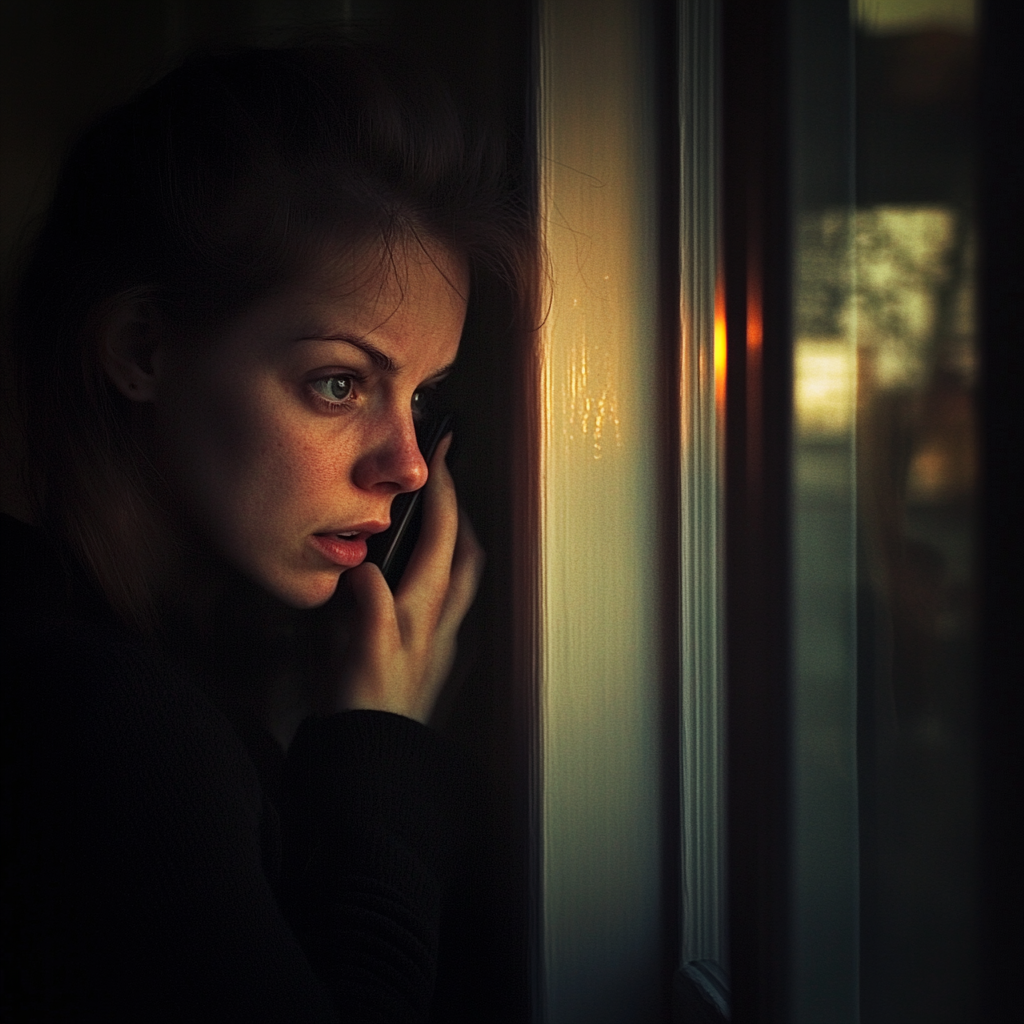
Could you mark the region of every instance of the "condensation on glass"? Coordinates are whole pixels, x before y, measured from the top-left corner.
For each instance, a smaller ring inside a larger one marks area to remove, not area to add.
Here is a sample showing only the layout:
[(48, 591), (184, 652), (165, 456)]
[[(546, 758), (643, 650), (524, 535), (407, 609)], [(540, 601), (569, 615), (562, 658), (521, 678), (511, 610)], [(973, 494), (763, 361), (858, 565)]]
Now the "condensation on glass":
[(974, 990), (974, 557), (976, 322), (974, 310), (975, 246), (970, 137), (973, 5), (969, 0), (862, 0), (851, 12), (844, 1), (794, 0), (793, 287), (794, 333), (793, 507), (793, 1016), (796, 1021), (960, 1021), (973, 1018)]
[(658, 465), (657, 236), (657, 148), (649, 7), (629, 0), (543, 0), (538, 9), (539, 86), (537, 124), (541, 224), (547, 264), (544, 322), (538, 347), (540, 444), (537, 485), (539, 506), (537, 826), (540, 840), (536, 942), (538, 950), (534, 1019), (552, 1024), (641, 1022), (658, 1018), (664, 898), (661, 877), (662, 825), (659, 635)]

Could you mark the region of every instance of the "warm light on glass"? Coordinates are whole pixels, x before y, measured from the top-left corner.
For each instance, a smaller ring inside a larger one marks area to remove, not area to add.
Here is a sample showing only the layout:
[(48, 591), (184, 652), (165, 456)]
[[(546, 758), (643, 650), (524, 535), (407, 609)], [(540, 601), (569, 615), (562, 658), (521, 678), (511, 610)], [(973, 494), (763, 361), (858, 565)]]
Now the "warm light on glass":
[(726, 388), (727, 350), (727, 340), (725, 306), (724, 283), (720, 274), (716, 285), (714, 319), (714, 357), (715, 391), (716, 405), (720, 410), (724, 409)]
[(748, 284), (747, 306), (746, 339), (748, 356), (755, 356), (760, 353), (763, 341), (763, 313), (759, 281), (752, 274)]

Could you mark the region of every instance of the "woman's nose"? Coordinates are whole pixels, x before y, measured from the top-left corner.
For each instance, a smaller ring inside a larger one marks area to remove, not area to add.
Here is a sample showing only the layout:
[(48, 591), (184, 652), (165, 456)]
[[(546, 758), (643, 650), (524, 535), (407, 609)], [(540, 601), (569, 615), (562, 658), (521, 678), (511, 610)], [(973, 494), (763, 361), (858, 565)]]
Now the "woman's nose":
[(425, 485), (428, 475), (428, 468), (418, 445), (412, 414), (387, 421), (381, 434), (372, 442), (362, 458), (358, 460), (354, 471), (355, 483), (362, 489), (394, 494), (418, 489)]

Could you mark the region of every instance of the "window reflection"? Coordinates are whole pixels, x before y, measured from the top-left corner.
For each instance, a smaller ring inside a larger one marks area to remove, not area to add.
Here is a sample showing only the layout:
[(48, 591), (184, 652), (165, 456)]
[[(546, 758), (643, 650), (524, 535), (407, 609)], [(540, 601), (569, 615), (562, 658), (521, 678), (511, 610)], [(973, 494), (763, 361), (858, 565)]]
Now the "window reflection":
[[(974, 505), (977, 482), (976, 430), (975, 251), (971, 146), (972, 3), (961, 0), (860, 0), (843, 48), (819, 26), (816, 46), (833, 39), (835, 75), (854, 71), (853, 95), (835, 99), (831, 127), (806, 115), (796, 147), (800, 187), (794, 231), (794, 713), (796, 1020), (961, 1021), (975, 1017), (974, 588)], [(825, 112), (817, 95), (835, 86), (817, 77), (798, 98), (799, 111)], [(851, 166), (850, 180), (827, 179), (827, 168)], [(816, 26), (808, 3), (796, 4), (806, 24)]]
[(973, 831), (972, 500), (975, 478), (973, 290), (972, 244), (967, 216), (950, 208), (872, 210), (858, 234), (858, 341), (861, 354), (858, 475), (860, 486), (861, 677), (864, 739), (861, 745), (863, 922), (867, 996), (874, 1020), (961, 1020), (971, 1004), (973, 929)]
[[(794, 402), (798, 442), (797, 483), (800, 495), (844, 501), (851, 484), (843, 445), (855, 437), (856, 459), (859, 744), (863, 998), (876, 1006), (864, 1019), (899, 1020), (932, 991), (934, 1020), (950, 1019), (949, 999), (962, 1008), (968, 999), (972, 930), (972, 607), (972, 502), (976, 478), (974, 304), (974, 246), (969, 217), (951, 206), (907, 204), (806, 214), (800, 224)], [(805, 515), (799, 524), (805, 548), (813, 529), (826, 527), (819, 511), (817, 521)], [(820, 655), (827, 641), (824, 628), (815, 641)]]

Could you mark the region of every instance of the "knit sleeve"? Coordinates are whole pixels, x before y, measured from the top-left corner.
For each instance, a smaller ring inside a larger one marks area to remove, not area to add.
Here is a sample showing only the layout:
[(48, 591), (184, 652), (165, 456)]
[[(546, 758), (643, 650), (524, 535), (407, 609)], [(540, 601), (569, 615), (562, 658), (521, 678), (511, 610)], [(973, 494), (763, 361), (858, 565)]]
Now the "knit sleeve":
[(409, 719), (383, 712), (357, 711), (306, 722), (290, 748), (285, 781), (285, 892), (300, 941), (319, 975), (325, 979), (337, 1002), (359, 1021), (410, 1021), (426, 1019), (434, 983), (442, 903), (460, 833), (462, 774), (451, 750), (434, 732)]

